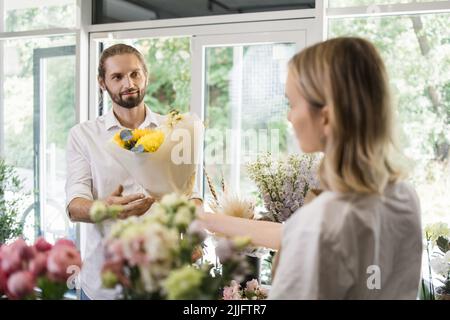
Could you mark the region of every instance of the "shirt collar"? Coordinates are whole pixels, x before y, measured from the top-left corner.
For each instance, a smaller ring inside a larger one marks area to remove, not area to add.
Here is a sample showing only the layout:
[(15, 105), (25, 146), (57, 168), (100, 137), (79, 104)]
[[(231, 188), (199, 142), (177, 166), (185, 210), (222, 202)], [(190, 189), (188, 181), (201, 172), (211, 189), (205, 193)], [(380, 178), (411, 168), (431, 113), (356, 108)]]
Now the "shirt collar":
[[(145, 110), (146, 114), (145, 118), (143, 122), (139, 127), (140, 128), (156, 127), (160, 125), (159, 124), (154, 113), (146, 106), (145, 105)], [(114, 113), (112, 109), (105, 115), (105, 127), (107, 131), (113, 128), (123, 128), (123, 127), (118, 120)]]

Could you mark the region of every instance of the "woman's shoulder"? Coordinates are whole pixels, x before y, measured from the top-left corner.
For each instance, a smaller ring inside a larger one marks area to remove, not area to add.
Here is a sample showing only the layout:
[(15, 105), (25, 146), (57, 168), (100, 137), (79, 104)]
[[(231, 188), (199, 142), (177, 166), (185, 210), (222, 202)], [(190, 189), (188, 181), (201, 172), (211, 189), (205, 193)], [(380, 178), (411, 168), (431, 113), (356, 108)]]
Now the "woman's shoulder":
[(329, 220), (329, 215), (333, 212), (340, 212), (347, 202), (340, 194), (330, 191), (323, 191), (311, 201), (304, 205), (294, 213), (291, 217), (285, 224), (284, 230), (297, 230), (300, 228), (307, 231), (319, 231), (322, 227), (323, 221)]
[(292, 217), (298, 219), (312, 219), (319, 220), (323, 219), (326, 214), (333, 211), (334, 212), (347, 203), (350, 200), (344, 195), (336, 192), (330, 191), (323, 191), (308, 203), (302, 206)]
[(416, 219), (420, 214), (420, 206), (417, 194), (414, 188), (410, 183), (403, 181), (389, 184), (382, 195), (368, 195), (348, 194), (329, 191), (324, 191), (312, 201), (299, 209), (287, 222), (285, 228), (286, 230), (299, 228), (307, 230), (315, 230), (327, 235), (327, 238), (338, 236), (346, 228), (350, 225), (359, 224), (369, 224), (374, 221), (373, 216), (380, 213), (380, 209), (385, 214), (394, 214), (397, 212), (409, 212), (412, 219)]

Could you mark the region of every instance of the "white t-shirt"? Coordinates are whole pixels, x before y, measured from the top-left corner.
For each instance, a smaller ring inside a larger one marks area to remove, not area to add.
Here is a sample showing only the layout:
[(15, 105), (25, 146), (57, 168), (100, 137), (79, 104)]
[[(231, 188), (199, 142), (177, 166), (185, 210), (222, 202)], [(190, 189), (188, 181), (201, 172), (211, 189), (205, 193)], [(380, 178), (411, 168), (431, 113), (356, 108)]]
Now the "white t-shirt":
[(297, 211), (284, 225), (280, 259), (269, 295), (269, 299), (416, 299), (420, 280), (422, 249), (422, 236), (419, 200), (413, 188), (405, 182), (388, 185), (383, 196), (375, 195), (366, 196), (346, 195), (328, 191), (324, 192), (311, 202)]
[[(109, 153), (106, 149), (107, 142), (111, 140), (116, 132), (123, 128), (111, 110), (106, 114), (97, 118), (74, 126), (70, 131), (67, 146), (67, 169), (66, 192), (66, 204), (78, 197), (91, 200), (98, 199), (103, 199), (110, 195), (121, 183), (124, 187), (123, 195), (138, 193), (146, 194), (145, 190), (133, 180)], [(103, 240), (111, 228), (113, 221), (107, 221), (97, 224), (81, 223), (81, 249), (83, 264), (81, 275), (81, 286), (83, 290), (90, 299), (113, 299), (117, 297), (117, 291), (102, 288), (100, 272), (104, 262), (104, 245)], [(146, 106), (146, 116), (144, 121), (138, 128), (153, 128), (159, 126), (166, 117), (152, 112)], [(191, 198), (199, 198), (198, 193), (194, 193)]]

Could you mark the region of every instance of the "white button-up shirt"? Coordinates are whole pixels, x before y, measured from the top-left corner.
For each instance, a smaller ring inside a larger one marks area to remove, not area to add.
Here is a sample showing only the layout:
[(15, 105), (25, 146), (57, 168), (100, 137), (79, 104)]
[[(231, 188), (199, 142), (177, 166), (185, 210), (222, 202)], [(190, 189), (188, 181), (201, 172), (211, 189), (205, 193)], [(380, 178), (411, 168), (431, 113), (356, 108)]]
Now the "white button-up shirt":
[[(115, 159), (109, 153), (106, 148), (107, 142), (111, 140), (116, 132), (123, 129), (112, 110), (106, 114), (97, 118), (74, 126), (70, 131), (67, 146), (67, 163), (66, 202), (67, 206), (73, 199), (78, 197), (90, 200), (105, 199), (121, 184), (123, 185), (123, 195), (138, 193), (147, 194), (145, 190), (133, 180)], [(83, 265), (81, 273), (81, 287), (88, 297), (92, 299), (114, 299), (117, 295), (117, 291), (102, 288), (100, 271), (104, 262), (104, 254), (103, 239), (108, 233), (113, 221), (105, 221), (98, 224), (85, 223), (81, 224), (81, 239), (80, 244), (83, 261)], [(146, 107), (146, 114), (144, 122), (138, 128), (153, 128), (159, 126), (166, 117), (155, 113)], [(199, 198), (198, 193), (194, 193), (191, 198)]]

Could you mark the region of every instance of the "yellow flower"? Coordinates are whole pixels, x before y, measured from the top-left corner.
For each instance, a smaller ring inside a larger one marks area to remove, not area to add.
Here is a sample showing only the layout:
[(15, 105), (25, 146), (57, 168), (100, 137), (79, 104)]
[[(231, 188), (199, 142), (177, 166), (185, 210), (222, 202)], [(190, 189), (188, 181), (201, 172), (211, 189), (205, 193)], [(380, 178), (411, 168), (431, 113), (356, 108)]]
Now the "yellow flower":
[(158, 130), (148, 130), (150, 131), (143, 136), (137, 141), (136, 146), (142, 145), (144, 152), (156, 152), (162, 144), (164, 141), (164, 134), (162, 131)]
[(134, 129), (132, 132), (132, 138), (134, 142), (137, 142), (140, 138), (154, 130), (148, 129)]
[(173, 110), (169, 112), (166, 122), (168, 126), (172, 128), (175, 125), (184, 118), (182, 114), (178, 113), (180, 112), (176, 110)]
[(122, 148), (125, 148), (125, 143), (120, 137), (120, 132), (122, 131), (118, 131), (114, 136), (113, 140), (116, 144)]

